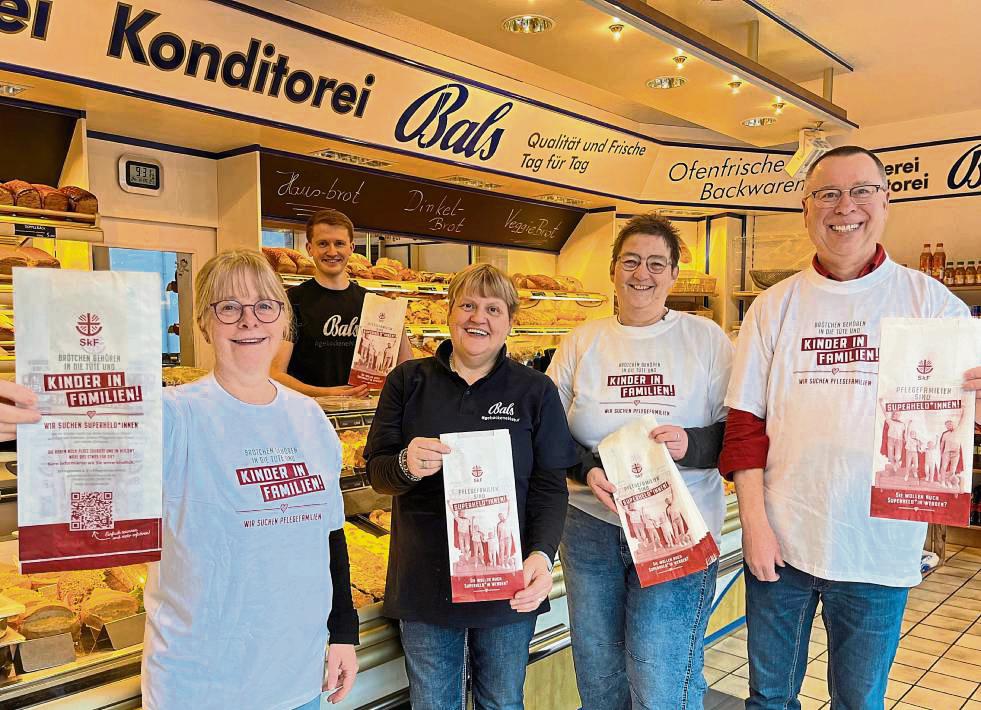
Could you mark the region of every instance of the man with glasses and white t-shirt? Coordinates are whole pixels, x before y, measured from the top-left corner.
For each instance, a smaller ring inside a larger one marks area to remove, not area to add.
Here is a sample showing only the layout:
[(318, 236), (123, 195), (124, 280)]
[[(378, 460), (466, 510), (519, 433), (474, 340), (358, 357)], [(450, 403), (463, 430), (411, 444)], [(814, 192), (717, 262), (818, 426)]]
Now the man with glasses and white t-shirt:
[[(807, 172), (803, 216), (816, 253), (811, 267), (767, 290), (756, 299), (743, 322), (725, 404), (730, 408), (719, 470), (734, 477), (742, 520), (751, 694), (746, 708), (799, 708), (798, 694), (805, 674), (813, 618), (820, 600), (829, 644), (828, 681), (833, 706), (859, 710), (882, 708), (888, 673), (897, 649), (908, 588), (920, 582), (920, 557), (927, 524), (870, 517), (870, 475), (873, 458), (880, 322), (883, 317), (969, 317), (968, 308), (937, 281), (891, 261), (880, 244), (888, 213), (888, 182), (883, 164), (870, 151), (847, 145), (825, 153)], [(854, 363), (828, 365), (824, 348), (856, 349)], [(965, 373), (965, 388), (981, 391), (981, 365)]]

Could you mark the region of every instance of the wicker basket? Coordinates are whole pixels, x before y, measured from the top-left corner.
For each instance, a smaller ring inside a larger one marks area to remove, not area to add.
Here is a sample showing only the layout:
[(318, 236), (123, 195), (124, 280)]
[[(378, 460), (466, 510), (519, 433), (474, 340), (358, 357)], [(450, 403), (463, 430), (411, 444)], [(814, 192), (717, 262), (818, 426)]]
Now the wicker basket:
[(762, 289), (766, 289), (799, 272), (799, 268), (792, 270), (750, 270), (750, 276), (758, 288)]

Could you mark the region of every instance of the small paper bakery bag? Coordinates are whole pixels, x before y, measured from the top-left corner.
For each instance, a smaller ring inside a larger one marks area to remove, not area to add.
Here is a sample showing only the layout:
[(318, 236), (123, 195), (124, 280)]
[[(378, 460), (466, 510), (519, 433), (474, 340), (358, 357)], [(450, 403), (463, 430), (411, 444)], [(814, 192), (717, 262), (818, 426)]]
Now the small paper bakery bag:
[(156, 274), (15, 268), (14, 272), (15, 312), (17, 326), (16, 381), (37, 392), (41, 422), (18, 427), (18, 490), (19, 558), (24, 573), (99, 568), (160, 560), (161, 543), (162, 485), (162, 446), (160, 282)]
[(645, 587), (685, 576), (705, 569), (719, 557), (718, 548), (682, 477), (664, 445), (651, 440), (648, 433), (659, 425), (654, 415), (647, 415), (636, 419), (602, 440), (598, 448), (607, 477), (617, 488), (614, 498), (641, 586)]
[(469, 602), (510, 599), (524, 587), (523, 566), (510, 435), (506, 429), (489, 431), (443, 434), (439, 439), (453, 451), (443, 456), (443, 471), (452, 594), (452, 602)]
[(392, 299), (369, 293), (365, 297), (355, 347), (355, 352), (348, 383), (353, 386), (366, 385), (372, 389), (380, 389), (389, 373), (396, 365), (403, 335), (407, 301), (403, 299)]
[(884, 318), (882, 322), (876, 416), (873, 442), (870, 513), (874, 517), (966, 526), (970, 516), (975, 394), (962, 388), (965, 371), (981, 362), (981, 322), (971, 319)]

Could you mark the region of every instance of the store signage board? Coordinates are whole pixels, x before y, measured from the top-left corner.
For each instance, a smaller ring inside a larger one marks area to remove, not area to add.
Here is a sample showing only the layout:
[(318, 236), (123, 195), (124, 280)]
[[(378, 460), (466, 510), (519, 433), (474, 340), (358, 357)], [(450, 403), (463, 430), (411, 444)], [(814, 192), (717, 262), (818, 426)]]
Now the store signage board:
[(524, 201), (499, 195), (343, 166), (325, 161), (263, 152), (261, 156), (261, 208), (264, 217), (304, 221), (316, 210), (331, 208), (344, 212), (359, 229), (386, 231), (467, 242), (557, 252), (573, 232), (583, 215), (581, 210)]
[[(98, 82), (102, 88), (305, 130), (513, 175), (623, 195), (639, 195), (651, 170), (657, 143), (604, 123), (618, 118), (579, 105), (575, 115), (539, 102), (558, 99), (542, 90), (537, 97), (524, 98), (486, 88), (476, 82), (403, 61), (312, 25), (325, 20), (324, 16), (275, 0), (263, 3), (263, 9), (227, 0), (154, 0), (131, 4), (107, 0), (50, 4), (42, 0), (22, 0), (4, 11), (9, 20), (0, 23), (0, 66), (16, 72), (21, 66), (83, 83)], [(302, 19), (287, 25), (281, 18), (288, 16)]]

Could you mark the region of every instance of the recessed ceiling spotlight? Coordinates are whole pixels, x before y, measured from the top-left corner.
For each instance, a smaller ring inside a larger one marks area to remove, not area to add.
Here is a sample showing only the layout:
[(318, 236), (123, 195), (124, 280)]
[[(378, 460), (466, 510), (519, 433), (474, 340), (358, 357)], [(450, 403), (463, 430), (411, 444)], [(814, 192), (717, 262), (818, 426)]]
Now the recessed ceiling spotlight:
[(655, 89), (671, 89), (683, 87), (688, 82), (685, 78), (678, 76), (662, 76), (647, 81), (646, 85), (650, 88)]
[(776, 102), (772, 104), (772, 108), (773, 108), (776, 115), (780, 115), (786, 105), (785, 102), (781, 101), (778, 97)]
[(0, 84), (0, 95), (11, 97), (16, 96), (29, 88), (27, 86), (19, 85), (4, 82)]
[(679, 54), (673, 57), (674, 62), (678, 71), (682, 70), (684, 65), (688, 58), (685, 54)]
[(552, 19), (542, 15), (527, 14), (525, 15), (519, 15), (508, 18), (502, 22), (502, 30), (509, 32), (523, 34), (533, 34), (545, 32), (553, 28), (555, 23)]
[(740, 89), (743, 83), (743, 82), (737, 79), (735, 79), (727, 83), (733, 95), (740, 93)]
[(744, 126), (752, 128), (768, 126), (774, 124), (776, 121), (775, 117), (764, 116), (760, 117), (754, 117), (746, 119), (742, 122)]
[(624, 29), (624, 24), (611, 24), (608, 29), (611, 31), (615, 40), (619, 40)]

